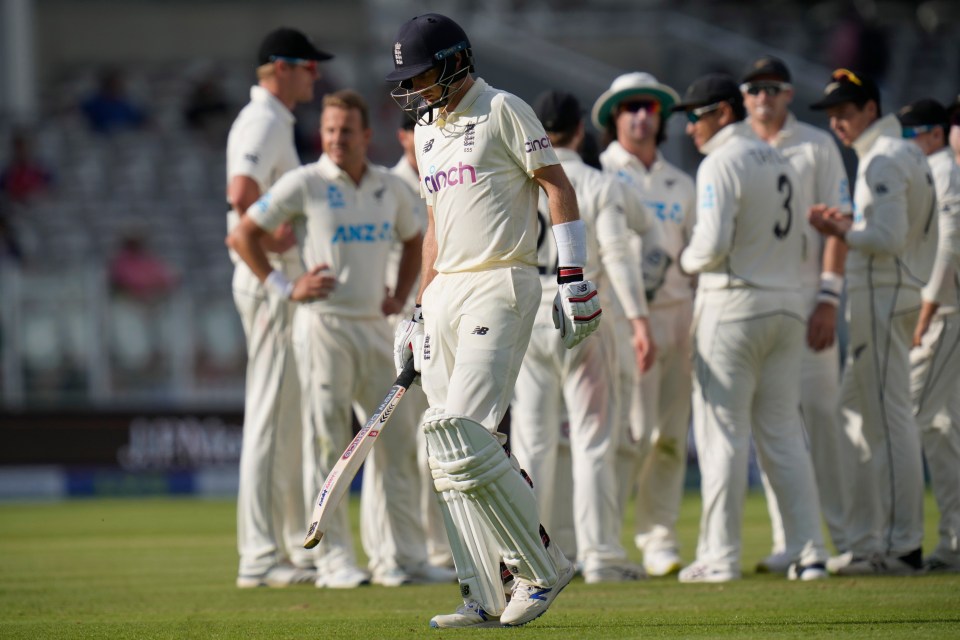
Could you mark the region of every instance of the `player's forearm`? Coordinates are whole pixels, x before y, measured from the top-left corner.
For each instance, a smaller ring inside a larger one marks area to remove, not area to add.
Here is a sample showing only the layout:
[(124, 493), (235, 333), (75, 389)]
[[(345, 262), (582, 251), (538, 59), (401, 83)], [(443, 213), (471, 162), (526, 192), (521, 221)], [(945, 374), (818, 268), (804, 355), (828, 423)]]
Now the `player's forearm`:
[(847, 252), (847, 246), (841, 239), (833, 236), (828, 236), (825, 239), (821, 271), (825, 273), (834, 273), (842, 276), (844, 273), (845, 263)]
[(261, 238), (267, 233), (249, 218), (245, 216), (229, 235), (226, 242), (244, 261), (262, 283), (269, 275), (273, 269), (261, 244)]
[(396, 298), (403, 301), (407, 300), (420, 274), (422, 267), (422, 249), (423, 241), (422, 236), (419, 234), (413, 238), (404, 242), (399, 264), (396, 288), (393, 294)]
[(537, 170), (533, 175), (547, 196), (550, 216), (552, 225), (558, 225), (579, 220), (580, 218), (575, 192), (565, 173), (560, 165), (551, 165)]

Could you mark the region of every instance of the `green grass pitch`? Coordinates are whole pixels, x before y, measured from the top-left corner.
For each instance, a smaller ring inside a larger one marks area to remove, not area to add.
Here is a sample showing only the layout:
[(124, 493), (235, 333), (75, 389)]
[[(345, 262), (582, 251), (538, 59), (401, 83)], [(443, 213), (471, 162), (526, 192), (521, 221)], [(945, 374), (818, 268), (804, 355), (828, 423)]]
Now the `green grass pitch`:
[[(257, 638), (336, 639), (501, 637), (594, 639), (605, 638), (960, 638), (960, 575), (899, 578), (835, 578), (815, 583), (793, 583), (781, 577), (754, 574), (751, 566), (769, 550), (769, 528), (762, 496), (750, 493), (744, 525), (744, 580), (723, 585), (681, 585), (673, 578), (588, 587), (577, 577), (546, 615), (523, 628), (434, 632), (427, 625), (432, 614), (451, 611), (460, 603), (456, 586), (366, 587), (349, 591), (318, 590), (309, 586), (284, 589), (236, 590), (235, 509), (233, 502), (190, 499), (102, 499), (32, 504), (0, 503), (0, 639), (97, 638), (209, 638), (250, 640)], [(680, 526), (685, 562), (692, 560), (699, 515), (699, 497), (694, 491), (685, 497)], [(933, 549), (938, 513), (929, 495), (926, 506), (926, 549)], [(624, 541), (634, 561), (640, 559), (624, 527)]]

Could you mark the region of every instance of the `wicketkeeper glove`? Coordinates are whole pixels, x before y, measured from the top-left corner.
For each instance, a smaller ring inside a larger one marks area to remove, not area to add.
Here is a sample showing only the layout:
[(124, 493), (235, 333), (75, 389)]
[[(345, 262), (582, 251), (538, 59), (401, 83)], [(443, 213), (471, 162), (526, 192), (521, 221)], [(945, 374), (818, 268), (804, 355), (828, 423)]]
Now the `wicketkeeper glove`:
[(569, 349), (574, 347), (598, 328), (602, 311), (596, 287), (592, 282), (583, 280), (583, 271), (579, 268), (568, 268), (560, 267), (558, 274), (559, 289), (553, 304), (552, 317), (555, 328), (559, 329), (565, 347)]
[[(414, 361), (414, 367), (417, 372), (421, 372), (425, 335), (421, 305), (416, 305), (412, 318), (408, 320), (402, 320), (398, 325), (395, 332), (394, 351), (394, 359), (398, 377), (403, 370), (405, 363), (412, 357)], [(414, 381), (419, 384), (419, 376)]]

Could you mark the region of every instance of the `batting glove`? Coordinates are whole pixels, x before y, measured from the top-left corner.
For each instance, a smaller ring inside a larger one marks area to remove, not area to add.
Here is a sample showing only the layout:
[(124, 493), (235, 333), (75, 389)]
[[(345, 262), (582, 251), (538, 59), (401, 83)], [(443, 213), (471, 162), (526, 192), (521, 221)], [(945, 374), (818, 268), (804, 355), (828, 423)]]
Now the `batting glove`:
[[(396, 328), (394, 346), (394, 359), (398, 377), (403, 370), (405, 363), (412, 357), (414, 361), (414, 366), (417, 372), (421, 371), (423, 351), (425, 336), (422, 311), (420, 305), (416, 305), (412, 318), (408, 320), (402, 320)], [(419, 377), (415, 380), (419, 385)]]
[(558, 276), (559, 289), (553, 304), (552, 317), (555, 328), (559, 329), (565, 347), (571, 349), (592, 333), (598, 328), (602, 311), (596, 287), (592, 282), (583, 280), (582, 268), (560, 268)]

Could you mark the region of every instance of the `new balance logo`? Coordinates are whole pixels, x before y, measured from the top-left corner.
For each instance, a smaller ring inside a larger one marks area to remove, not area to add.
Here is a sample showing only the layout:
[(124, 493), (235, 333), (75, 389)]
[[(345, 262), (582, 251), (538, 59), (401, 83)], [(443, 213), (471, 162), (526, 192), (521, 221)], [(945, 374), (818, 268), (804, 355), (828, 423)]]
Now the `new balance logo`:
[(428, 153), (431, 150), (434, 143), (434, 139), (430, 139), (424, 144), (423, 151), (424, 154)]
[(485, 335), (488, 333), (489, 329), (488, 327), (478, 326), (470, 333), (473, 335)]

